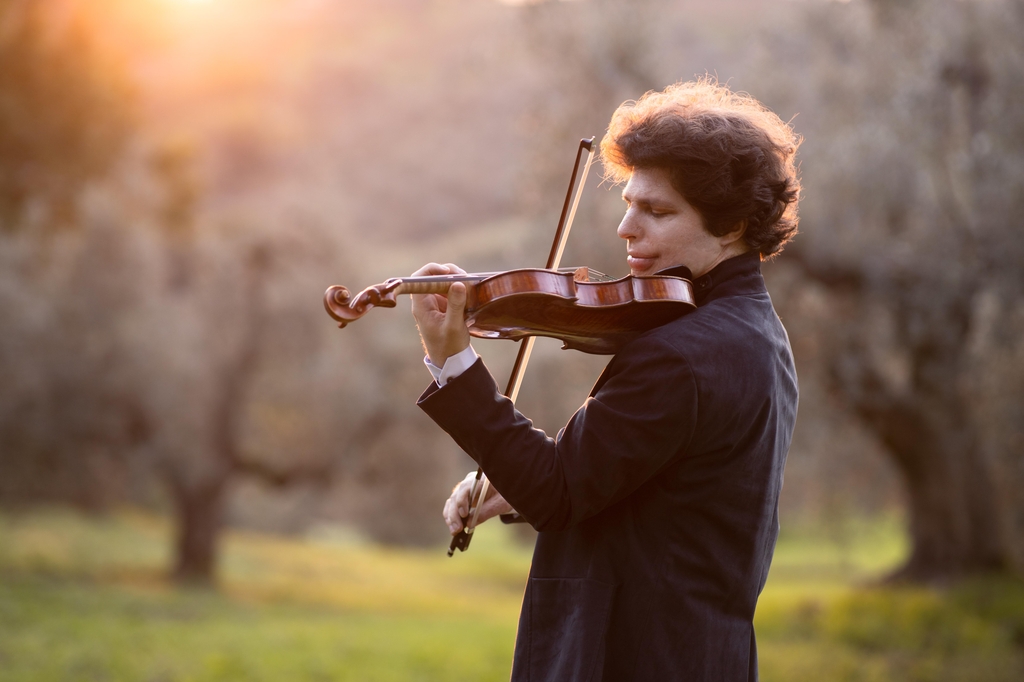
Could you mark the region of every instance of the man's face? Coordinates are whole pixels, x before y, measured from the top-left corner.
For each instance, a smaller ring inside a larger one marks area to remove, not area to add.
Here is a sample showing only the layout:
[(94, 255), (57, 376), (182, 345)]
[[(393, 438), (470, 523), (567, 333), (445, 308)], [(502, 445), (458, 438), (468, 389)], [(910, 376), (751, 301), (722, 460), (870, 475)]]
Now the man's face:
[(704, 227), (700, 215), (671, 184), (669, 172), (662, 168), (636, 168), (621, 194), (628, 207), (616, 233), (627, 242), (628, 262), (632, 275), (651, 275), (663, 269), (681, 265), (689, 267), (695, 278), (706, 273), (725, 257), (726, 246), (721, 239), (710, 234)]

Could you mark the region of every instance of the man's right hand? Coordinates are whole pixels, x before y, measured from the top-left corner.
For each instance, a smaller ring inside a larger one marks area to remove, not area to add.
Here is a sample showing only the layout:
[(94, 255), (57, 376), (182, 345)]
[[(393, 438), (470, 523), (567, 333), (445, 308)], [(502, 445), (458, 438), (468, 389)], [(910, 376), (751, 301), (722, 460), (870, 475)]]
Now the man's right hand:
[[(443, 516), (451, 534), (455, 535), (461, 531), (464, 525), (463, 518), (468, 516), (471, 501), (470, 496), (476, 476), (476, 472), (470, 472), (453, 490), (450, 498), (446, 501), (443, 512)], [(485, 521), (501, 514), (510, 513), (514, 511), (511, 505), (497, 492), (493, 486), (488, 486), (488, 497), (483, 504), (477, 522), (478, 526)]]

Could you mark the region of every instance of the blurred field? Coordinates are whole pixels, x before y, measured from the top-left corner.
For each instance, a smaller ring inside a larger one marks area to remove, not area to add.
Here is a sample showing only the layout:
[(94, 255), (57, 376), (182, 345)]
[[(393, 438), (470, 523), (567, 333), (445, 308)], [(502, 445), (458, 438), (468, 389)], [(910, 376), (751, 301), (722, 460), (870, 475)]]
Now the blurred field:
[[(340, 533), (320, 532), (305, 540), (237, 533), (227, 535), (219, 592), (176, 589), (163, 576), (168, 561), (170, 526), (159, 518), (127, 512), (92, 520), (60, 511), (0, 516), (0, 680), (44, 682), (54, 680), (211, 681), (226, 680), (505, 680), (508, 676), (520, 599), (530, 556), (503, 527), (484, 527), (470, 553), (449, 561), (441, 550), (392, 550), (370, 545)], [(814, 680), (1019, 681), (1024, 673), (1024, 585), (1012, 582), (977, 582), (950, 590), (870, 588), (870, 581), (898, 562), (906, 549), (899, 522), (882, 520), (829, 527), (786, 527), (757, 616), (762, 679), (768, 682)]]

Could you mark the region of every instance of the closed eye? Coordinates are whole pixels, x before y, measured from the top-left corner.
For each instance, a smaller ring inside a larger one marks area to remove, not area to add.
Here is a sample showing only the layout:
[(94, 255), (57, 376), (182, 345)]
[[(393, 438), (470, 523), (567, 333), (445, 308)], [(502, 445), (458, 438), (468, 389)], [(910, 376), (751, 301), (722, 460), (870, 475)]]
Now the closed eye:
[(674, 207), (662, 205), (654, 205), (649, 200), (641, 199), (632, 200), (623, 195), (622, 198), (626, 205), (628, 210), (635, 207), (642, 212), (655, 217), (662, 217), (672, 215), (676, 213)]

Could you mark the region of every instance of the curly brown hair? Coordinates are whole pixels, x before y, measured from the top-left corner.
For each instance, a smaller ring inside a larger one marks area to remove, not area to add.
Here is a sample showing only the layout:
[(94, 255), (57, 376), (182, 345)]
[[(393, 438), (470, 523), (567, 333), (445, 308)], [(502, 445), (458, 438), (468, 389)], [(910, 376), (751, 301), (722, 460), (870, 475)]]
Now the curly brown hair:
[(648, 92), (638, 100), (624, 102), (614, 113), (600, 147), (606, 178), (618, 183), (627, 181), (634, 168), (667, 168), (674, 187), (699, 213), (708, 232), (719, 237), (745, 223), (744, 241), (764, 257), (774, 256), (797, 231), (797, 209), (800, 185), (794, 158), (801, 139), (788, 124), (749, 95), (735, 92), (710, 78), (675, 84), (660, 92)]

